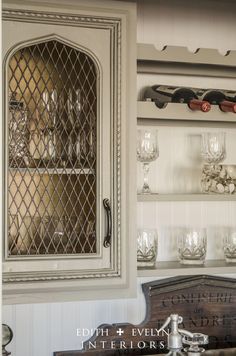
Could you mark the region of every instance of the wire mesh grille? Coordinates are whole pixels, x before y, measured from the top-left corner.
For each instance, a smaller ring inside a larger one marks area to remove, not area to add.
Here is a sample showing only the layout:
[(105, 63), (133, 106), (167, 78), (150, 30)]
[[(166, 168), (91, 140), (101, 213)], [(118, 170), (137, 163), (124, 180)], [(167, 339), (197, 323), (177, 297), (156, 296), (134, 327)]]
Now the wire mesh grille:
[(8, 257), (25, 256), (36, 256), (66, 254), (96, 253), (96, 135), (97, 121), (96, 117), (97, 107), (97, 75), (95, 66), (92, 60), (82, 52), (55, 40), (51, 40), (24, 48), (18, 51), (11, 57), (8, 67), (9, 96), (8, 135)]

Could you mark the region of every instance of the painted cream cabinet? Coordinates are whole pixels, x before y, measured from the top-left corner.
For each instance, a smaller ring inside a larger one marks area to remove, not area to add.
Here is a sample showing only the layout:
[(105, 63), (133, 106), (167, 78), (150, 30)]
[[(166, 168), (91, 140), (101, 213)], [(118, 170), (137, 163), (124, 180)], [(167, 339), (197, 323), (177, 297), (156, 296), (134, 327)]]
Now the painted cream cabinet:
[(135, 6), (131, 4), (121, 4), (109, 1), (74, 1), (66, 2), (54, 1), (37, 3), (16, 1), (3, 3), (3, 120), (2, 127), (4, 134), (3, 152), (4, 162), (3, 242), (3, 268), (4, 298), (7, 303), (35, 302), (107, 297), (130, 296), (136, 282), (135, 215), (136, 190), (135, 179), (135, 150), (136, 94), (136, 29)]

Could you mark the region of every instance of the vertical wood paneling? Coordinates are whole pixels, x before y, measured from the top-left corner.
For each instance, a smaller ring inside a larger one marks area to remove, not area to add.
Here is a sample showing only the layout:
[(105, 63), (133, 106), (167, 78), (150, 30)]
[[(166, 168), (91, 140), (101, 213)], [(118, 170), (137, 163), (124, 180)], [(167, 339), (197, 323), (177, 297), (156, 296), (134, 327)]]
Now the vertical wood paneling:
[[(14, 340), (8, 348), (14, 356), (51, 356), (54, 350), (78, 349), (82, 346), (80, 342), (88, 337), (81, 338), (76, 335), (76, 328), (85, 328), (92, 329), (103, 323), (128, 322), (139, 324), (145, 316), (145, 308), (144, 297), (141, 290), (141, 284), (157, 278), (143, 278), (138, 280), (137, 287), (138, 293), (135, 299), (124, 300), (42, 304), (7, 306), (3, 306), (3, 321), (12, 327), (14, 334)], [(175, 3), (171, 0), (138, 0), (138, 42), (147, 43), (154, 43), (159, 49), (166, 45), (182, 45), (191, 48), (205, 47), (217, 48), (222, 52), (229, 49), (236, 49), (235, 36), (236, 25), (235, 18), (235, 4), (231, 3), (229, 8), (224, 3), (203, 2), (201, 7), (198, 2), (193, 3), (186, 0), (182, 0)], [(202, 225), (208, 225), (211, 229), (211, 239), (209, 243), (210, 250), (215, 246), (216, 238), (213, 229), (218, 225), (228, 225), (235, 221), (236, 211), (235, 202), (230, 203), (172, 202), (168, 203), (139, 203), (137, 208), (139, 228), (146, 225), (159, 228), (160, 247), (164, 251), (170, 249), (170, 258), (173, 259), (175, 252), (173, 240), (169, 227), (182, 224), (195, 223)], [(138, 93), (142, 92), (143, 87), (151, 84), (164, 83), (168, 80), (168, 84), (179, 85), (201, 86), (205, 78), (188, 77), (182, 78), (178, 76), (147, 76), (138, 77)], [(222, 87), (235, 88), (235, 81), (215, 78), (208, 78), (208, 85), (212, 87)], [(151, 167), (150, 178), (150, 183), (157, 188), (163, 183), (158, 175), (160, 164), (157, 160), (156, 167)], [(172, 147), (169, 156), (172, 158), (176, 147)], [(139, 185), (142, 180), (139, 165)], [(168, 183), (172, 189), (173, 183), (170, 178)], [(220, 250), (218, 246), (215, 252), (219, 255)], [(167, 258), (168, 254), (163, 253), (162, 258)], [(169, 233), (169, 239), (164, 239), (165, 235)], [(172, 138), (174, 134), (171, 128), (170, 135)]]
[(88, 336), (80, 337), (76, 335), (76, 329), (93, 329), (104, 323), (111, 324), (117, 322), (130, 322), (138, 325), (144, 318), (145, 314), (145, 307), (144, 298), (141, 290), (140, 283), (145, 280), (149, 281), (150, 279), (143, 279), (138, 282), (138, 289), (137, 298), (124, 300), (106, 300), (100, 301), (64, 303), (39, 304), (7, 306), (3, 306), (3, 321), (13, 328), (14, 338), (8, 349), (15, 356), (51, 356), (54, 351), (59, 350), (80, 349), (82, 345), (82, 341), (88, 339)]
[(186, 0), (181, 0), (174, 2), (171, 0), (138, 0), (138, 42), (149, 43), (154, 43), (158, 49), (166, 45), (188, 46), (191, 51), (201, 47), (210, 48), (218, 48), (224, 53), (229, 49), (236, 49), (235, 40), (233, 34), (236, 30), (235, 15), (236, 5), (231, 1), (228, 6), (226, 2), (200, 1), (194, 2)]
[[(51, 337), (50, 342), (50, 350), (58, 350), (62, 349), (63, 345), (63, 331), (62, 327), (63, 323), (62, 316), (62, 307), (60, 303), (51, 303), (50, 306), (49, 316), (50, 320)], [(61, 324), (61, 327), (56, 326)]]
[[(15, 347), (16, 353), (22, 355), (31, 355), (32, 353), (33, 332), (32, 329), (32, 315), (33, 305), (20, 305), (16, 307), (15, 322), (15, 324), (13, 328), (15, 331), (14, 337)], [(40, 313), (39, 316), (40, 318)]]
[[(38, 356), (46, 354), (48, 352), (50, 343), (49, 341), (51, 337), (51, 327), (49, 309), (50, 311), (50, 305), (44, 304), (37, 304), (32, 306), (30, 315), (28, 315), (29, 320), (31, 320), (32, 327), (31, 330), (31, 338), (33, 345), (33, 355)], [(45, 341), (41, 343), (38, 342), (39, 336)], [(38, 347), (35, 346), (37, 345)]]

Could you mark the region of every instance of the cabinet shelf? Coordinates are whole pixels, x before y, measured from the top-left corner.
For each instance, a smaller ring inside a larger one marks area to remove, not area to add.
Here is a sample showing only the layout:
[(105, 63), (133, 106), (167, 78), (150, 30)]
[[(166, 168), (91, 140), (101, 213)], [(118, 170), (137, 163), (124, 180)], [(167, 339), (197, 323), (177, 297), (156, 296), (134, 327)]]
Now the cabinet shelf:
[(204, 274), (235, 273), (236, 271), (236, 264), (228, 264), (223, 260), (210, 260), (205, 262), (205, 266), (194, 266), (182, 265), (176, 261), (171, 261), (157, 262), (155, 268), (151, 269), (138, 269), (138, 277), (153, 277), (183, 275), (191, 275)]
[(211, 123), (213, 122), (230, 123), (236, 125), (236, 114), (227, 112), (222, 112), (217, 105), (213, 105), (210, 111), (205, 113), (198, 111), (194, 111), (188, 108), (187, 104), (173, 103), (169, 103), (165, 108), (161, 109), (157, 108), (154, 102), (138, 101), (138, 121), (147, 119), (152, 120), (166, 120), (190, 122), (207, 122)]
[(198, 193), (192, 194), (160, 194), (154, 193), (152, 194), (138, 194), (137, 197), (137, 201), (140, 202), (149, 202), (168, 201), (236, 201), (236, 194), (202, 194)]
[(84, 175), (95, 174), (95, 170), (87, 168), (82, 169), (78, 168), (9, 168), (9, 173), (14, 173), (18, 172), (24, 174), (32, 174), (32, 175), (37, 174), (44, 175), (42, 174), (53, 175)]

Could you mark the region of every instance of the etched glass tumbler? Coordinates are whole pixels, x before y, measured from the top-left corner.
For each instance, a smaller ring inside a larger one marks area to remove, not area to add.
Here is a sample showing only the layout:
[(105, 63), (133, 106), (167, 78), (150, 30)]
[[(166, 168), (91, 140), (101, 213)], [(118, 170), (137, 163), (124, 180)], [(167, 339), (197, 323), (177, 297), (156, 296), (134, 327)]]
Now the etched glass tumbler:
[(143, 267), (145, 268), (150, 267), (154, 267), (155, 265), (157, 253), (157, 233), (155, 229), (139, 229), (138, 231), (137, 244), (137, 263), (138, 267)]
[(223, 160), (224, 160), (226, 155), (225, 144), (225, 133), (223, 132), (215, 133), (209, 132), (207, 132), (202, 134), (201, 145), (201, 153), (203, 160), (209, 164), (217, 164)]
[(202, 228), (196, 229), (186, 228), (182, 229), (178, 237), (178, 250), (180, 263), (183, 264), (199, 265), (204, 264), (206, 255), (207, 245), (207, 238), (206, 229)]
[(143, 186), (141, 192), (143, 194), (151, 193), (151, 192), (148, 181), (149, 165), (149, 163), (157, 159), (159, 155), (158, 143), (157, 134), (157, 130), (152, 130), (140, 129), (138, 130), (137, 143), (137, 160), (144, 164), (143, 165), (144, 177), (144, 181)]
[(225, 259), (227, 263), (236, 263), (236, 227), (232, 227), (228, 228), (224, 237), (224, 251)]

